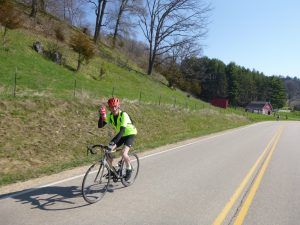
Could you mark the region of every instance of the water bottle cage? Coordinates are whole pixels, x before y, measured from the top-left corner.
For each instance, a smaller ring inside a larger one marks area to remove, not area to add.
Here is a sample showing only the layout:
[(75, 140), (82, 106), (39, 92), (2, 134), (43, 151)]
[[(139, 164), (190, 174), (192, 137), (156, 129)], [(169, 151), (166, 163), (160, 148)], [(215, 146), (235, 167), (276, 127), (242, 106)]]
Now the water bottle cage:
[(122, 161), (121, 159), (118, 163), (118, 167), (121, 168), (122, 162)]

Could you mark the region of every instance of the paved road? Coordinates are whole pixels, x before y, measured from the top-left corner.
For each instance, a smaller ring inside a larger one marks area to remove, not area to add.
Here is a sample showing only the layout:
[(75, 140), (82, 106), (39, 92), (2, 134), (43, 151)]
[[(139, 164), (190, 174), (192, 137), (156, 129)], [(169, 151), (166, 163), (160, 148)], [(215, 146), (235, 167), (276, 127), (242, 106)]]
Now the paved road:
[(0, 196), (0, 216), (1, 224), (12, 225), (34, 225), (38, 224), (49, 225), (93, 225), (97, 224), (122, 225), (191, 225), (195, 224), (206, 225), (214, 224), (281, 225), (298, 225), (300, 220), (300, 150), (299, 146), (300, 122), (265, 122), (194, 140), (190, 143), (155, 154), (142, 157), (140, 174), (135, 184), (125, 189), (119, 184), (114, 184), (112, 191), (107, 194), (102, 201), (92, 205), (87, 205), (80, 194), (81, 177), (58, 183), (42, 188), (30, 189), (26, 192), (12, 193), (12, 196)]

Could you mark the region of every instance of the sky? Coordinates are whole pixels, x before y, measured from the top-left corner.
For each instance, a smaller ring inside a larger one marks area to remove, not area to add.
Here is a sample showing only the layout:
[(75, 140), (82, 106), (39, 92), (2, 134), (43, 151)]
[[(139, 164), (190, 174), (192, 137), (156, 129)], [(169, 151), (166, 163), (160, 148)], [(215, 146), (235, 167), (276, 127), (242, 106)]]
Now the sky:
[(226, 64), (233, 62), (240, 66), (261, 72), (268, 76), (277, 75), (287, 76), (300, 78), (300, 0), (210, 0), (213, 8), (209, 19), (208, 32), (206, 39), (203, 40), (203, 55), (212, 58), (216, 58), (222, 61)]
[[(210, 14), (208, 29), (208, 33), (205, 39), (201, 40), (200, 44), (204, 47), (202, 54), (210, 58), (216, 58), (227, 64), (234, 61), (237, 65), (264, 73), (267, 76), (278, 75), (296, 77), (300, 78), (300, 0), (203, 0), (211, 3), (213, 9)], [(94, 25), (95, 17), (92, 12), (87, 20)]]

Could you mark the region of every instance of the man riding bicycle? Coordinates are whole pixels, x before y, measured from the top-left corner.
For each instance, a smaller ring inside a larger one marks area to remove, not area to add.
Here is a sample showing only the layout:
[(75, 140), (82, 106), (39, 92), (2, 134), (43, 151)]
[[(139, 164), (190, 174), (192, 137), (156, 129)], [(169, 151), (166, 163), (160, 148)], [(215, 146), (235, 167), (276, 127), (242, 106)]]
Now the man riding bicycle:
[[(98, 128), (103, 128), (107, 123), (111, 124), (114, 128), (117, 134), (111, 141), (108, 146), (111, 151), (120, 146), (124, 145), (122, 152), (122, 156), (125, 162), (126, 166), (126, 172), (125, 179), (126, 181), (130, 179), (132, 170), (130, 162), (130, 158), (128, 155), (128, 153), (133, 144), (137, 131), (136, 127), (133, 125), (131, 120), (128, 114), (120, 109), (120, 101), (117, 97), (112, 97), (107, 101), (110, 111), (107, 117), (106, 108), (103, 104), (100, 108), (99, 112), (100, 116), (98, 122)], [(109, 163), (112, 165), (113, 157), (109, 157), (111, 158)]]

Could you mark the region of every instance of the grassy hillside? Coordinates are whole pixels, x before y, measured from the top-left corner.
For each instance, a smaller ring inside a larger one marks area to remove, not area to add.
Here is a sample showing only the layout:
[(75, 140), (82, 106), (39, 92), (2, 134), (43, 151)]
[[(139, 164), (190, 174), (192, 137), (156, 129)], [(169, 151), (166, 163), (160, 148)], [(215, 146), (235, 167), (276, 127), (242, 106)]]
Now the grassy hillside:
[[(154, 147), (243, 125), (259, 120), (274, 119), (270, 117), (248, 114), (238, 110), (223, 110), (215, 108), (180, 91), (168, 88), (162, 78), (144, 75), (118, 66), (115, 62), (122, 60), (122, 56), (107, 47), (102, 46), (99, 50), (102, 55), (109, 55), (110, 57), (95, 57), (77, 73), (72, 70), (76, 67), (77, 55), (64, 43), (59, 43), (55, 40), (25, 29), (19, 29), (8, 32), (9, 46), (8, 51), (0, 48), (0, 178), (0, 186), (14, 182), (57, 172), (69, 168), (85, 164), (92, 160), (86, 157), (85, 146), (89, 143), (107, 142), (113, 137), (113, 131), (108, 127), (101, 129), (97, 129), (98, 109), (100, 104), (104, 103), (109, 96), (114, 95), (122, 99), (122, 107), (132, 115), (139, 132), (135, 147), (136, 151), (144, 151)], [(65, 66), (56, 64), (33, 50), (32, 45), (35, 41), (40, 41), (46, 49), (54, 45), (58, 45), (65, 59)], [(129, 59), (130, 67), (142, 71), (133, 64)], [(100, 76), (101, 67), (105, 72), (104, 76)], [(98, 136), (89, 135), (89, 130)]]
[[(96, 101), (91, 99), (82, 101), (75, 101), (53, 98), (37, 97), (31, 98), (24, 97), (13, 99), (1, 99), (0, 104), (1, 108), (0, 153), (0, 183), (1, 185), (38, 176), (57, 172), (63, 169), (70, 168), (75, 166), (82, 165), (88, 161), (86, 154), (86, 144), (99, 142), (108, 143), (113, 135), (112, 129), (108, 126), (102, 129), (97, 129), (97, 106), (100, 101)], [(155, 106), (150, 104), (125, 102), (123, 108), (131, 114), (138, 129), (138, 135), (135, 146), (136, 151), (141, 151), (162, 145), (238, 126), (250, 123), (247, 118), (233, 114), (225, 114), (209, 109), (193, 111), (165, 106)], [(90, 131), (98, 135), (98, 137), (89, 134)]]
[[(86, 96), (99, 97), (115, 95), (132, 100), (140, 99), (147, 102), (157, 102), (173, 104), (179, 104), (184, 105), (189, 104), (195, 107), (195, 103), (199, 107), (204, 104), (194, 99), (189, 99), (183, 94), (165, 87), (164, 83), (158, 82), (153, 82), (153, 78), (148, 76), (121, 68), (112, 62), (99, 57), (92, 59), (89, 64), (83, 65), (81, 70), (76, 73), (69, 68), (76, 68), (76, 63), (77, 55), (73, 52), (64, 44), (58, 44), (64, 56), (66, 63), (65, 67), (56, 64), (33, 50), (32, 46), (34, 42), (39, 41), (46, 47), (56, 43), (56, 41), (39, 36), (23, 30), (9, 32), (10, 46), (8, 51), (1, 51), (0, 54), (1, 59), (0, 64), (1, 69), (0, 74), (1, 90), (2, 94), (11, 95), (14, 85), (15, 73), (17, 77), (17, 95), (25, 96), (40, 95), (58, 97), (67, 99), (74, 97), (74, 88), (76, 96)], [(106, 73), (100, 78), (100, 70), (102, 67)]]

